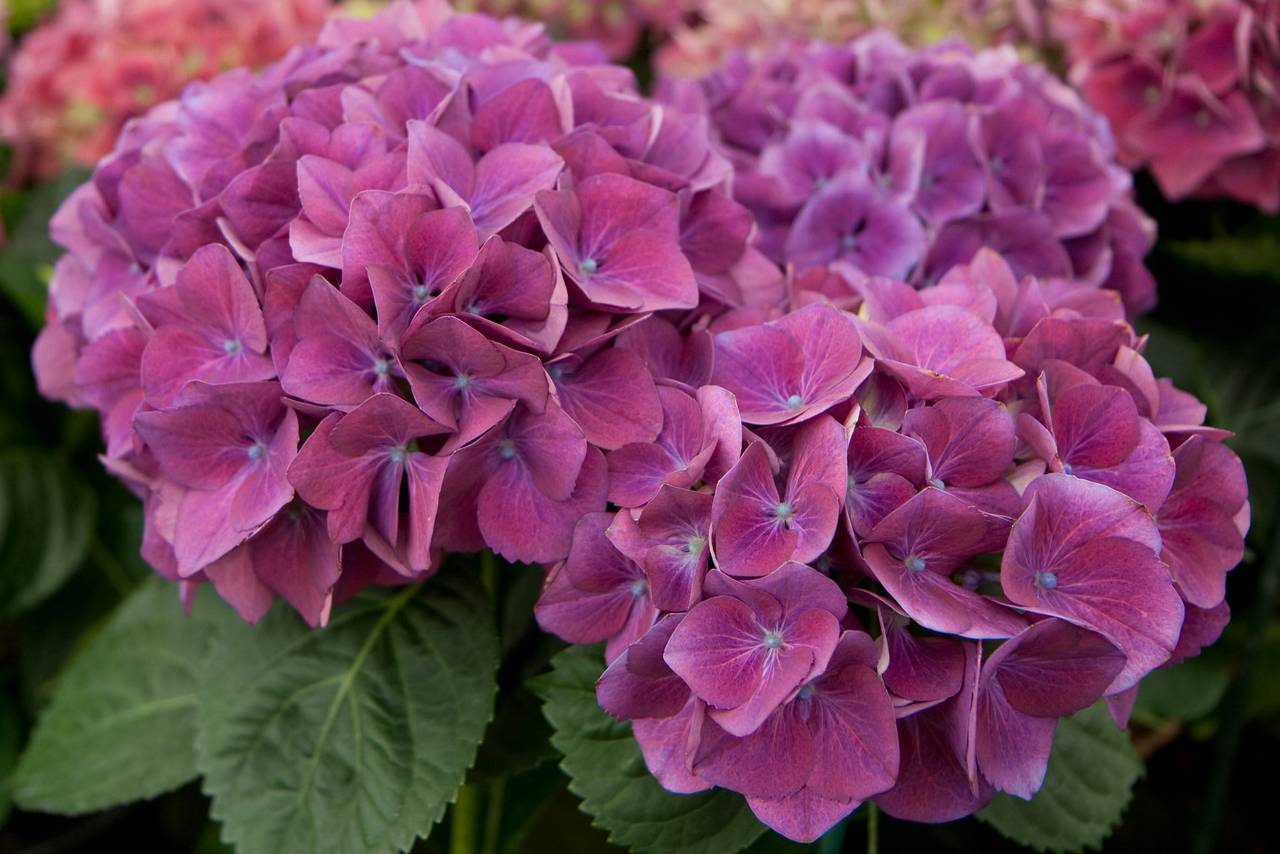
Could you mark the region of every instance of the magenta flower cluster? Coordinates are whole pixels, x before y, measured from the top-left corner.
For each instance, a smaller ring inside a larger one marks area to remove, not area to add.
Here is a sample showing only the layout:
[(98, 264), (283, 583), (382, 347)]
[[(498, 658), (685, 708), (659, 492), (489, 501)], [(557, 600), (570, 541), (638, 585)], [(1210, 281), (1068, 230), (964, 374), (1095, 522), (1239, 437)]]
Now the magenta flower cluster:
[[(146, 510), (144, 554), (157, 572), (191, 586), (206, 579), (250, 621), (260, 618), (278, 594), (313, 624), (324, 623), (333, 602), (370, 583), (403, 583), (433, 571), (442, 553), (491, 548), (511, 561), (548, 562), (565, 558), (578, 519), (606, 508), (610, 467), (669, 432), (667, 411), (699, 405), (654, 380), (681, 336), (651, 313), (714, 304), (745, 305), (754, 292), (778, 293), (782, 275), (748, 245), (750, 214), (722, 191), (731, 166), (709, 148), (703, 120), (656, 106), (637, 95), (632, 76), (587, 45), (553, 46), (538, 25), (451, 12), (444, 4), (401, 2), (370, 21), (335, 19), (313, 46), (299, 47), (259, 76), (238, 70), (198, 85), (128, 126), (117, 146), (53, 219), (53, 235), (68, 251), (56, 266), (45, 327), (33, 355), (43, 392), (101, 413), (108, 465), (143, 498)], [(687, 346), (694, 386), (709, 354)]]
[(603, 709), (632, 724), (649, 769), (669, 791), (694, 792), (720, 786), (742, 794), (759, 819), (793, 840), (813, 840), (869, 798), (894, 817), (923, 822), (951, 821), (983, 806), (997, 790), (1030, 799), (1042, 783), (1058, 719), (1105, 698), (1118, 722), (1126, 719), (1143, 675), (1196, 653), (1226, 625), (1225, 575), (1241, 559), (1249, 512), (1243, 468), (1194, 397), (1155, 377), (1115, 291), (1015, 276), (1002, 258), (984, 249), (927, 291), (845, 268), (797, 280), (788, 311), (727, 310), (678, 348), (675, 332), (662, 371), (663, 427), (656, 441), (629, 444), (609, 454), (611, 512), (590, 513), (578, 521), (568, 558), (553, 569), (536, 611), (541, 626), (574, 643), (605, 642), (608, 666), (596, 688)]
[(1168, 199), (1228, 196), (1274, 214), (1280, 208), (1280, 4), (1272, 0), (1219, 0), (1210, 4), (1178, 0), (1141, 0), (1137, 2), (1064, 4), (1053, 11), (1053, 28), (1071, 60), (1070, 76), (1088, 102), (1109, 118), (1117, 139), (1122, 162), (1133, 168), (1148, 167)]
[(734, 196), (752, 210), (760, 227), (758, 245), (771, 259), (801, 271), (843, 260), (868, 273), (904, 279), (919, 286), (935, 283), (952, 266), (969, 261), (981, 246), (999, 250), (1018, 275), (1034, 275), (1046, 281), (1073, 280), (1119, 291), (1131, 316), (1148, 310), (1155, 302), (1155, 285), (1142, 260), (1154, 242), (1154, 224), (1132, 203), (1130, 175), (1115, 163), (1114, 145), (1104, 119), (1042, 67), (1025, 63), (1008, 47), (977, 52), (954, 41), (919, 50), (908, 48), (884, 31), (875, 31), (838, 47), (819, 42), (782, 44), (759, 55), (739, 53), (699, 81), (668, 79), (664, 98), (682, 108), (709, 116), (721, 146), (736, 166)]

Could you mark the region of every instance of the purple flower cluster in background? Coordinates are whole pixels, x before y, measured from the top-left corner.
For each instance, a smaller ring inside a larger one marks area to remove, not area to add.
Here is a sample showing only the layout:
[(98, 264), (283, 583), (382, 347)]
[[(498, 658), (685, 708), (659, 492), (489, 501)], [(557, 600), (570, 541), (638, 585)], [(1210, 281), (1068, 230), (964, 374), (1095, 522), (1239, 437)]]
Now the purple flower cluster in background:
[[(637, 95), (631, 73), (584, 45), (552, 46), (539, 25), (454, 13), (442, 4), (401, 2), (370, 21), (335, 19), (314, 46), (300, 47), (258, 77), (240, 70), (192, 87), (127, 128), (115, 151), (56, 214), (53, 235), (68, 251), (55, 268), (46, 327), (33, 353), (42, 392), (101, 413), (108, 465), (143, 498), (146, 508), (144, 555), (158, 572), (185, 584), (208, 580), (248, 620), (257, 620), (280, 595), (313, 624), (324, 623), (333, 602), (370, 583), (408, 582), (434, 570), (442, 553), (490, 548), (512, 561), (547, 562), (564, 558), (577, 520), (606, 506), (610, 468), (653, 465), (630, 450), (668, 439), (672, 419), (713, 406), (655, 381), (672, 358), (697, 386), (710, 359), (709, 336), (683, 338), (652, 312), (749, 303), (757, 292), (778, 299), (782, 274), (749, 245), (750, 214), (722, 191), (731, 165), (709, 148), (704, 119), (656, 106)], [(689, 486), (703, 473), (690, 461)]]
[(1142, 260), (1154, 242), (1154, 225), (1131, 201), (1131, 176), (1115, 163), (1114, 145), (1105, 121), (1042, 67), (1023, 62), (1010, 47), (975, 52), (957, 41), (917, 50), (906, 47), (889, 34), (878, 30), (838, 47), (817, 42), (784, 44), (758, 55), (739, 53), (701, 80), (667, 79), (664, 98), (682, 108), (709, 115), (720, 145), (737, 169), (733, 195), (753, 211), (760, 228), (757, 244), (771, 259), (802, 271), (841, 259), (871, 274), (905, 279), (917, 285), (933, 284), (953, 265), (968, 262), (983, 245), (999, 250), (1018, 275), (1034, 275), (1046, 281), (1073, 280), (1119, 291), (1131, 316), (1148, 310), (1155, 302), (1155, 285)]
[(631, 722), (650, 771), (672, 792), (693, 792), (717, 786), (742, 793), (759, 819), (794, 840), (813, 840), (868, 798), (902, 819), (938, 823), (983, 807), (997, 789), (1028, 799), (1041, 785), (1058, 719), (1105, 698), (1118, 722), (1126, 720), (1143, 675), (1197, 653), (1226, 625), (1225, 575), (1241, 559), (1249, 512), (1243, 468), (1193, 397), (1154, 376), (1117, 293), (1078, 283), (1018, 278), (1001, 257), (986, 249), (926, 291), (839, 265), (794, 279), (788, 311), (728, 310), (713, 318), (709, 365), (686, 355), (704, 348), (696, 332), (663, 368), (664, 422), (658, 440), (631, 444), (609, 453), (611, 512), (591, 513), (578, 522), (567, 559), (553, 568), (536, 612), (541, 626), (574, 643), (608, 642), (597, 698), (608, 713)]
[(1090, 104), (1107, 116), (1114, 129), (1122, 162), (1133, 168), (1148, 166), (1167, 198), (1228, 196), (1274, 214), (1280, 209), (1280, 3), (1275, 0), (1219, 0), (1210, 4), (1180, 0), (1135, 0), (1128, 2), (1055, 4), (1051, 18), (1056, 40), (1062, 42), (1071, 64), (1070, 77)]

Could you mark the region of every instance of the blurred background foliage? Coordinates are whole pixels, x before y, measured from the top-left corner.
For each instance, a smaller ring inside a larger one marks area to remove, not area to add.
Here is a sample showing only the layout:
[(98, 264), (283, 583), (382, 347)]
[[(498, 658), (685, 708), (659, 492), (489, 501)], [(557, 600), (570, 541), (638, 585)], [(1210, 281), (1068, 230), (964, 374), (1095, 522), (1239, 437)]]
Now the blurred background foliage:
[[(1228, 597), (1234, 618), (1222, 640), (1198, 659), (1154, 674), (1143, 683), (1132, 728), (1135, 747), (1147, 764), (1122, 824), (1104, 846), (1105, 851), (1267, 852), (1275, 843), (1274, 795), (1267, 784), (1280, 757), (1280, 612), (1275, 601), (1280, 564), (1280, 220), (1229, 202), (1166, 202), (1146, 175), (1137, 176), (1139, 202), (1159, 223), (1160, 241), (1148, 262), (1160, 285), (1160, 306), (1140, 323), (1153, 367), (1208, 403), (1210, 423), (1235, 431), (1230, 443), (1246, 464), (1254, 519), (1244, 564), (1229, 576)], [(36, 392), (29, 365), (30, 348), (43, 319), (45, 288), (57, 251), (47, 237), (47, 221), (61, 199), (87, 176), (74, 170), (47, 184), (0, 190), (4, 240), (0, 253), (0, 851), (58, 852), (108, 848), (205, 852), (224, 851), (197, 783), (153, 800), (73, 819), (12, 810), (7, 780), (37, 715), (62, 671), (121, 600), (152, 574), (138, 556), (142, 513), (136, 499), (97, 463), (100, 441), (94, 416), (46, 402)], [(561, 644), (538, 633), (530, 615), (540, 578), (528, 571), (501, 575), (499, 595), (504, 657), (500, 706), (471, 779), (486, 799), (502, 799), (500, 826), (485, 829), (485, 853), (615, 850), (578, 809), (525, 679), (541, 671)], [(931, 828), (879, 819), (881, 851), (1015, 851), (1019, 848), (976, 819)], [(866, 810), (859, 810), (843, 829), (808, 847), (765, 836), (752, 852), (865, 850)], [(15, 37), (33, 25), (50, 4), (48, 0), (9, 2), (8, 26)], [(448, 820), (418, 849), (430, 852), (450, 850)], [(496, 769), (519, 770), (501, 785), (488, 785)]]

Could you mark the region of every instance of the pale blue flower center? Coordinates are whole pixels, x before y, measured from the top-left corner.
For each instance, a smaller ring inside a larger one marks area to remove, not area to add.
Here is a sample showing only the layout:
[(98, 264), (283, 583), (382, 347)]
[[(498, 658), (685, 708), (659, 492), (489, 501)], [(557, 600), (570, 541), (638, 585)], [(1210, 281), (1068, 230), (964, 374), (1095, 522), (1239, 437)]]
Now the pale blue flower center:
[(512, 460), (516, 455), (516, 449), (512, 440), (504, 440), (499, 443), (498, 452), (501, 459), (506, 460)]
[(380, 376), (387, 376), (390, 370), (390, 362), (386, 359), (380, 358), (374, 361), (373, 368), (374, 373)]
[(594, 274), (598, 269), (598, 262), (592, 258), (585, 258), (579, 262), (578, 268), (580, 272), (586, 275)]
[(252, 461), (257, 461), (263, 458), (267, 452), (267, 448), (265, 444), (261, 442), (257, 442), (247, 449), (247, 456)]
[(464, 391), (470, 388), (472, 384), (472, 378), (465, 374), (458, 374), (455, 379), (454, 383), (456, 388)]
[(1040, 574), (1037, 579), (1037, 584), (1044, 589), (1049, 590), (1055, 589), (1058, 583), (1058, 580), (1055, 573), (1051, 571), (1047, 571)]
[(1072, 465), (1068, 463), (1063, 463), (1063, 472), (1069, 475), (1073, 473), (1073, 469)]
[(787, 398), (786, 404), (788, 408), (793, 411), (800, 409), (804, 404), (803, 398), (797, 394), (793, 394)]
[(414, 301), (420, 303), (424, 303), (430, 295), (430, 290), (426, 284), (419, 284), (414, 287), (412, 292)]
[(845, 234), (841, 240), (841, 247), (843, 251), (851, 251), (857, 246), (857, 238), (852, 234)]
[(781, 634), (775, 631), (768, 630), (764, 633), (763, 644), (766, 649), (775, 650), (783, 647), (783, 638)]
[(786, 501), (777, 503), (773, 509), (773, 513), (776, 518), (785, 522), (789, 522), (794, 517), (794, 508)]
[(916, 573), (923, 572), (926, 568), (927, 564), (923, 558), (916, 556), (909, 556), (904, 562), (905, 566), (911, 571)]
[(642, 597), (646, 594), (649, 588), (648, 582), (643, 579), (636, 579), (630, 586), (631, 595), (636, 598)]
[(1005, 165), (1004, 160), (1002, 157), (997, 156), (990, 159), (990, 167), (993, 172), (999, 173), (1003, 171)]
[(707, 541), (705, 537), (698, 535), (690, 535), (687, 539), (682, 549), (685, 554), (692, 555), (700, 555), (706, 545)]
[(805, 700), (809, 700), (815, 692), (814, 684), (812, 682), (802, 685), (797, 694), (798, 699)]
[(930, 481), (930, 483), (932, 486), (940, 490), (945, 490), (945, 485), (943, 481), (939, 478), (935, 478)]
[(235, 339), (227, 339), (223, 341), (222, 347), (225, 353), (231, 355), (239, 353), (242, 348), (241, 342)]
[(389, 450), (388, 455), (391, 461), (396, 464), (403, 464), (408, 456), (408, 449), (404, 446), (395, 446)]

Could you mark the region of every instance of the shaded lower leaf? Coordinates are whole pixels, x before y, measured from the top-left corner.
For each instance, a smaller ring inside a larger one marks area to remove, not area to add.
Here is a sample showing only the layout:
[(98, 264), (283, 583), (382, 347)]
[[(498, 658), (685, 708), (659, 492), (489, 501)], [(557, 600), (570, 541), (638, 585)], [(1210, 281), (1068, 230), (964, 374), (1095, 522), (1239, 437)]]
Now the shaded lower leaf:
[(570, 790), (582, 799), (582, 810), (594, 818), (593, 824), (609, 832), (611, 842), (639, 851), (731, 854), (747, 846), (765, 831), (739, 795), (722, 790), (680, 796), (666, 791), (648, 772), (629, 725), (613, 720), (597, 706), (594, 685), (603, 668), (600, 647), (569, 647), (554, 657), (552, 672), (538, 680), (537, 689), (544, 699), (544, 713), (554, 728), (552, 743), (563, 755), (561, 766), (570, 778)]
[(498, 645), (484, 593), (473, 571), (445, 572), (421, 586), (366, 592), (335, 610), (328, 628), (313, 631), (285, 607), (277, 608), (259, 625), (227, 633), (208, 663), (200, 689), (198, 755), (214, 817), (223, 823), (223, 838), (242, 852), (362, 852), (404, 850), (441, 818), (471, 764), (493, 710)]
[(141, 587), (114, 614), (60, 676), (51, 701), (41, 716), (12, 781), (14, 802), (26, 809), (75, 815), (154, 796), (181, 786), (196, 776), (195, 755), (196, 686), (203, 656), (218, 627), (235, 617), (211, 592), (201, 595), (190, 618), (183, 615), (176, 586), (156, 580)]
[(1171, 667), (1156, 670), (1143, 679), (1133, 717), (1140, 722), (1155, 724), (1170, 720), (1193, 721), (1208, 715), (1220, 702), (1231, 680), (1232, 674), (1230, 663), (1212, 652)]
[(1134, 751), (1126, 732), (1116, 729), (1103, 704), (1099, 703), (1060, 722), (1043, 786), (1030, 802), (1001, 793), (976, 817), (990, 824), (1006, 837), (1040, 851), (1066, 852), (1099, 846), (1118, 824), (1132, 797), (1132, 787), (1143, 771), (1142, 763)]
[(84, 482), (51, 454), (32, 450), (8, 451), (0, 459), (0, 615), (13, 616), (29, 609), (57, 591), (83, 562), (88, 549), (95, 518), (95, 496)]

